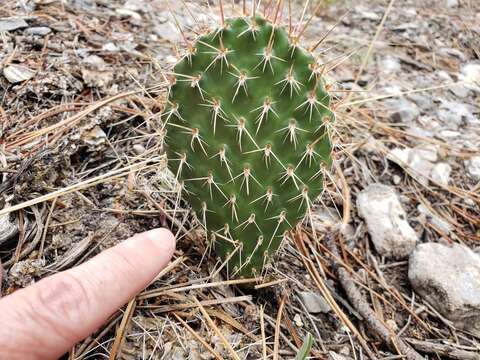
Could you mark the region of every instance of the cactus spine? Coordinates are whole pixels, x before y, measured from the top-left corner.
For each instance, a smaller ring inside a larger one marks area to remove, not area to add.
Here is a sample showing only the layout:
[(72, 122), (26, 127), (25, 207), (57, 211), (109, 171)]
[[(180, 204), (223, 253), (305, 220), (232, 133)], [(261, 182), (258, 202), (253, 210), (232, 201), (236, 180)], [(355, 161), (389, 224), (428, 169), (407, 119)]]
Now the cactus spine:
[(169, 168), (177, 177), (180, 191), (192, 207), (213, 241), (216, 253), (227, 262), (229, 276), (253, 276), (259, 274), (279, 247), (287, 232), (309, 212), (312, 200), (321, 193), (324, 169), (330, 166), (331, 145), (325, 123), (333, 120), (329, 96), (325, 90), (320, 68), (312, 55), (298, 46), (296, 39), (288, 34), (286, 29), (258, 15), (227, 19), (220, 28), (204, 36), (200, 36), (174, 68), (175, 83), (170, 87), (168, 105), (163, 114), (163, 120), (168, 130), (166, 138)]

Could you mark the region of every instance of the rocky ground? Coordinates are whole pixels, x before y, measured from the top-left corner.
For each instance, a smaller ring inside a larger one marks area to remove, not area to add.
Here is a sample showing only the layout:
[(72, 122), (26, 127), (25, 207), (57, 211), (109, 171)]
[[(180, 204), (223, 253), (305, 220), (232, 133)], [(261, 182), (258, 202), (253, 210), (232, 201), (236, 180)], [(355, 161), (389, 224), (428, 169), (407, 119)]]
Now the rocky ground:
[[(175, 63), (183, 45), (177, 23), (190, 39), (199, 27), (219, 23), (218, 2), (187, 1), (183, 2), (150, 1), (60, 0), (6, 1), (0, 4), (0, 208), (0, 255), (4, 271), (2, 290), (4, 296), (56, 271), (74, 266), (136, 232), (162, 225), (171, 227), (177, 234), (178, 248), (168, 271), (134, 300), (134, 311), (119, 310), (102, 329), (73, 348), (69, 359), (98, 359), (112, 356), (121, 359), (198, 359), (223, 358), (260, 359), (265, 348), (267, 356), (294, 359), (308, 332), (314, 336), (311, 358), (332, 359), (386, 358), (480, 359), (480, 4), (473, 0), (327, 1), (319, 7), (311, 0), (302, 23), (314, 14), (303, 39), (309, 47), (334, 27), (316, 51), (328, 70), (327, 76), (338, 120), (331, 130), (336, 144), (334, 161), (323, 196), (316, 201), (314, 220), (296, 229), (263, 279), (226, 280), (187, 204), (174, 212), (176, 193), (172, 175), (166, 169), (160, 116), (166, 97), (166, 71)], [(292, 2), (294, 26), (301, 18), (304, 2)], [(241, 8), (226, 1), (225, 11), (229, 14)], [(235, 355), (228, 351), (218, 332), (234, 347)], [(117, 337), (124, 338), (119, 347), (112, 346)], [(203, 312), (192, 299), (199, 299)]]

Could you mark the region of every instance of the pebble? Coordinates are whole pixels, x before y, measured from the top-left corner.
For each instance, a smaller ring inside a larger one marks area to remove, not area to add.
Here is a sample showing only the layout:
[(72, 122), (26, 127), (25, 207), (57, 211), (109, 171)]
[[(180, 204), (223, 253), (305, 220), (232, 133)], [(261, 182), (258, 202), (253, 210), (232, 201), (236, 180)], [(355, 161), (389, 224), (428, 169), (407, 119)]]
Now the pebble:
[(389, 101), (388, 106), (395, 110), (391, 115), (391, 119), (396, 122), (403, 123), (411, 123), (415, 121), (420, 115), (420, 111), (418, 107), (413, 103), (404, 99), (397, 99)]
[(477, 92), (480, 92), (480, 63), (469, 63), (471, 64), (467, 64), (461, 69), (460, 80), (465, 81), (465, 86)]
[(88, 131), (85, 131), (82, 135), (82, 139), (87, 145), (94, 146), (99, 146), (105, 143), (107, 139), (107, 135), (106, 134), (99, 126), (95, 126), (94, 128)]
[(462, 84), (458, 85), (456, 85), (449, 87), (449, 91), (459, 98), (466, 98), (470, 95), (471, 91), (467, 87)]
[(137, 155), (142, 155), (146, 150), (144, 146), (140, 144), (134, 144), (132, 147), (133, 152)]
[(35, 73), (35, 71), (27, 67), (22, 65), (18, 65), (14, 64), (15, 65), (10, 65), (5, 67), (3, 70), (3, 74), (8, 81), (13, 84), (28, 80), (34, 77)]
[(480, 256), (467, 247), (461, 244), (445, 245), (437, 243), (425, 243), (417, 246), (410, 256), (409, 261), (408, 277), (414, 290), (426, 300), (438, 311), (458, 327), (480, 336)]
[(45, 36), (51, 33), (52, 30), (48, 27), (32, 27), (25, 29), (25, 31), (24, 32), (28, 34), (40, 36)]
[(323, 297), (315, 293), (307, 291), (299, 292), (299, 296), (301, 300), (308, 312), (314, 314), (323, 313), (327, 313), (331, 311), (331, 307), (325, 300)]
[(449, 234), (452, 229), (452, 228), (451, 224), (447, 221), (441, 218), (436, 214), (431, 211), (426, 207), (422, 204), (420, 204), (417, 208), (421, 215), (423, 215), (429, 223), (430, 223), (436, 228), (447, 235)]
[(0, 32), (11, 31), (16, 30), (22, 28), (28, 27), (28, 24), (24, 19), (15, 17), (11, 17), (7, 18), (0, 18)]
[(476, 120), (468, 108), (466, 104), (450, 101), (445, 100), (441, 100), (441, 103), (436, 112), (438, 119), (442, 121), (446, 125), (452, 128), (452, 127), (456, 129), (461, 125), (463, 121), (472, 122)]
[(0, 244), (4, 243), (10, 239), (18, 233), (18, 226), (16, 222), (15, 223), (10, 220), (10, 214), (6, 213), (8, 214), (1, 215), (0, 218)]
[(433, 105), (431, 97), (422, 95), (420, 94), (411, 94), (407, 96), (409, 97), (408, 98), (414, 102), (421, 110), (426, 111), (430, 109), (431, 109), (432, 105)]
[(446, 0), (446, 6), (449, 8), (458, 7), (459, 5), (459, 1), (457, 0)]
[(383, 256), (401, 259), (407, 257), (414, 248), (417, 242), (417, 235), (407, 221), (407, 216), (398, 198), (394, 188), (378, 183), (370, 185), (357, 196), (357, 206), (359, 215), (364, 218), (373, 243), (377, 252)]
[(480, 156), (475, 156), (471, 158), (466, 162), (467, 168), (467, 170), (471, 177), (475, 180), (480, 180)]
[(379, 65), (381, 69), (382, 72), (393, 73), (394, 73), (401, 70), (401, 66), (399, 61), (396, 58), (389, 56), (384, 59), (380, 61)]
[(448, 185), (450, 179), (450, 175), (452, 170), (451, 166), (447, 163), (443, 162), (441, 163), (437, 163), (433, 168), (430, 175), (433, 181), (445, 186)]
[(414, 148), (393, 148), (387, 155), (387, 159), (396, 163), (403, 168), (410, 171), (410, 175), (422, 184), (428, 184), (428, 177), (433, 169), (434, 165), (431, 159), (436, 159), (436, 156), (429, 150)]

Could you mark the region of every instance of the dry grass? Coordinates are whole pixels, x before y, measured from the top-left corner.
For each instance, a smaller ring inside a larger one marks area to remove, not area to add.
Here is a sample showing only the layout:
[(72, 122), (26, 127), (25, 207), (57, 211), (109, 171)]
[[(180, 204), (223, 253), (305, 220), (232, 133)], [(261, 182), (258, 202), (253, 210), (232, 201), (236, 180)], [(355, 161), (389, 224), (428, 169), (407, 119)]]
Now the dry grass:
[[(329, 209), (338, 220), (328, 231), (336, 235), (329, 238), (334, 247), (326, 243), (325, 226), (310, 215), (287, 239), (276, 262), (260, 278), (231, 280), (221, 277), (227, 263), (216, 259), (202, 227), (181, 200), (173, 176), (167, 172), (163, 150), (164, 126), (159, 115), (164, 106), (171, 55), (177, 52), (164, 40), (143, 35), (132, 35), (142, 49), (109, 53), (97, 47), (90, 51), (103, 55), (117, 72), (119, 88), (103, 87), (74, 91), (67, 87), (63, 96), (53, 95), (33, 100), (28, 89), (40, 86), (34, 78), (8, 90), (19, 93), (0, 103), (0, 131), (5, 139), (0, 145), (0, 165), (4, 175), (0, 190), (8, 203), (0, 212), (15, 214), (19, 222), (19, 241), (0, 253), (8, 274), (21, 265), (27, 269), (21, 277), (8, 277), (3, 287), (7, 293), (27, 284), (28, 277), (36, 279), (79, 263), (137, 231), (153, 226), (168, 226), (176, 233), (179, 247), (172, 262), (146, 289), (110, 318), (104, 327), (72, 349), (69, 359), (111, 358), (128, 359), (173, 358), (175, 351), (191, 354), (191, 358), (272, 359), (294, 358), (307, 331), (314, 334), (313, 358), (333, 358), (330, 352), (347, 353), (354, 358), (394, 358), (401, 355), (416, 359), (415, 351), (444, 355), (447, 350), (431, 345), (440, 342), (458, 352), (458, 358), (473, 358), (480, 350), (479, 339), (456, 328), (413, 292), (405, 279), (406, 263), (385, 262), (371, 247), (361, 221), (357, 216), (354, 199), (362, 188), (374, 181), (392, 182), (393, 175), (403, 175), (397, 190), (410, 201), (408, 212), (413, 218), (417, 204), (423, 204), (455, 229), (447, 235), (430, 223), (414, 225), (430, 240), (442, 238), (472, 246), (480, 241), (479, 228), (480, 191), (466, 176), (460, 162), (475, 154), (470, 149), (438, 139), (418, 136), (391, 122), (385, 114), (383, 100), (418, 93), (439, 94), (458, 83), (438, 84), (422, 88), (404, 89), (395, 95), (378, 93), (376, 88), (356, 90), (364, 75), (373, 73), (372, 63), (380, 40), (395, 42), (395, 34), (384, 29), (389, 16), (395, 16), (395, 2), (372, 2), (372, 7), (384, 11), (379, 24), (362, 30), (370, 39), (365, 53), (365, 40), (336, 41), (346, 26), (336, 19), (320, 30), (321, 22), (313, 14), (334, 12), (312, 2), (284, 2), (284, 13), (279, 10), (282, 2), (265, 1), (255, 10), (281, 18), (324, 58), (331, 72), (326, 75), (334, 79), (345, 70), (354, 70), (353, 91), (334, 81), (330, 85), (337, 121), (328, 127), (335, 144), (335, 166), (326, 175), (325, 191), (317, 203)], [(139, 25), (109, 13), (109, 8), (100, 6), (94, 9), (62, 8), (46, 5), (35, 10), (34, 16), (47, 22), (72, 20), (83, 46), (95, 47), (87, 41), (94, 33), (105, 39), (114, 39), (118, 33), (135, 34), (137, 26), (149, 34), (158, 19), (154, 17)], [(385, 157), (393, 147), (414, 145), (420, 142), (438, 146), (446, 158), (456, 159), (460, 164), (453, 169), (451, 185), (417, 182), (417, 174), (405, 165), (400, 168), (389, 165)], [(250, 5), (224, 3), (222, 8), (184, 1), (169, 5), (176, 18), (172, 24), (183, 29), (179, 40), (189, 43), (193, 36), (192, 24), (204, 28), (230, 14), (250, 9)], [(29, 49), (14, 49), (1, 63), (3, 67), (16, 59), (26, 60), (41, 73), (48, 74), (47, 64), (53, 67), (55, 45), (68, 43), (59, 32), (43, 39), (40, 49), (27, 56)], [(362, 303), (393, 337), (377, 341), (373, 330), (365, 328), (363, 314), (346, 294), (337, 269), (342, 269), (363, 298)], [(321, 294), (333, 311), (327, 314), (309, 314), (297, 294), (306, 290)], [(88, 145), (85, 140), (98, 123), (105, 131), (105, 138), (100, 144)], [(0, 16), (12, 16), (21, 11), (12, 1), (0, 6)], [(442, 69), (450, 65), (433, 65), (425, 50), (417, 62)], [(100, 23), (112, 15), (110, 27), (91, 22), (92, 12)], [(159, 0), (151, 4), (159, 11), (165, 8), (165, 3)], [(146, 151), (134, 153), (132, 145), (141, 145)], [(425, 8), (419, 7), (419, 16), (429, 19)], [(413, 353), (404, 354), (403, 342)], [(341, 15), (349, 5), (339, 5)], [(68, 67), (57, 72), (79, 71)], [(330, 49), (331, 55), (323, 55), (324, 49)]]

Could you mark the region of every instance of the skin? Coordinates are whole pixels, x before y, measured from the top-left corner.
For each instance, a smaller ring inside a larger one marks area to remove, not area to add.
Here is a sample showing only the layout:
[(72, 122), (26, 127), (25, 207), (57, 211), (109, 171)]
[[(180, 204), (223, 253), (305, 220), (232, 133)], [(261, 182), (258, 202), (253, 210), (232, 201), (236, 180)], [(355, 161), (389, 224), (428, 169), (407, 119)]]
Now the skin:
[(82, 265), (48, 277), (24, 289), (19, 290), (0, 300), (0, 359), (21, 360), (38, 359), (56, 359), (69, 350), (76, 343), (85, 338), (96, 330), (117, 310), (147, 286), (168, 263), (173, 254), (175, 243), (173, 235), (167, 229), (155, 229), (134, 236), (118, 245), (103, 252)]

